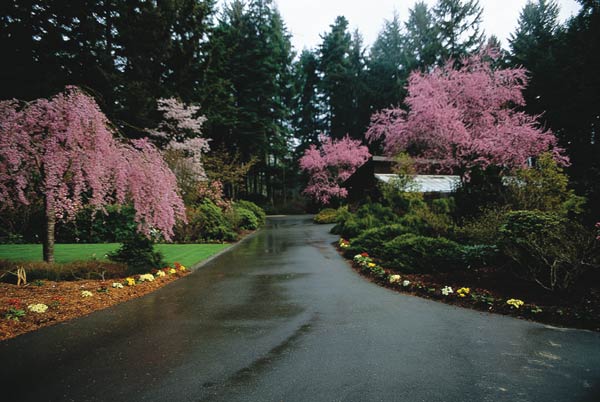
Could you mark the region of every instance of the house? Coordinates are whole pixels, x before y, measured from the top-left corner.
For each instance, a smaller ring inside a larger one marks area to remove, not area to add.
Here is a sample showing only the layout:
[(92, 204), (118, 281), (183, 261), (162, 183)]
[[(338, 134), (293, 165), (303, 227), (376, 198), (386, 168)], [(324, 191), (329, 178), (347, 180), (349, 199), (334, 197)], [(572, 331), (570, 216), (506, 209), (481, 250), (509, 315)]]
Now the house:
[[(343, 187), (348, 190), (348, 201), (352, 204), (358, 203), (365, 200), (376, 200), (381, 198), (379, 183), (389, 183), (394, 177), (398, 177), (393, 171), (395, 159), (381, 156), (373, 156), (364, 164), (355, 171), (354, 174), (343, 183)], [(436, 197), (447, 195), (455, 190), (460, 183), (460, 177), (456, 175), (418, 174), (414, 176), (414, 186), (407, 190), (424, 193), (426, 195)]]

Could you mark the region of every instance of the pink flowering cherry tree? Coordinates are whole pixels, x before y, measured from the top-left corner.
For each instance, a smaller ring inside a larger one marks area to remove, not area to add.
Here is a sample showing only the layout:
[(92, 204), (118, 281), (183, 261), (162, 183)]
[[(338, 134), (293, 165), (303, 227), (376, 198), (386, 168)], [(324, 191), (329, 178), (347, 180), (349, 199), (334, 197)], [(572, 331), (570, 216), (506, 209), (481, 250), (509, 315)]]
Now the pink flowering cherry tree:
[(369, 141), (382, 140), (386, 153), (391, 155), (407, 150), (418, 164), (430, 164), (434, 159), (440, 171), (453, 171), (467, 179), (472, 168), (479, 167), (483, 169), (491, 165), (507, 169), (526, 166), (528, 158), (550, 150), (558, 162), (568, 165), (568, 159), (561, 148), (557, 146), (557, 139), (551, 132), (540, 127), (536, 116), (531, 116), (517, 109), (525, 104), (523, 91), (527, 84), (527, 71), (521, 68), (493, 69), (489, 61), (494, 52), (488, 51), (463, 60), (458, 69), (450, 60), (445, 66), (436, 68), (428, 73), (412, 72), (408, 84), (408, 95), (405, 102), (409, 110), (398, 108), (386, 109), (374, 114), (366, 136)]
[(332, 198), (346, 198), (347, 190), (340, 185), (370, 158), (367, 146), (362, 146), (360, 141), (351, 139), (347, 136), (339, 140), (334, 140), (322, 134), (319, 138), (321, 143), (321, 148), (311, 145), (300, 160), (300, 168), (309, 175), (309, 182), (303, 193), (323, 204), (328, 204)]
[(165, 163), (159, 150), (145, 139), (124, 143), (116, 140), (109, 121), (92, 98), (75, 87), (69, 88), (50, 99), (38, 99), (29, 103), (24, 103), (14, 100), (0, 101), (0, 208), (10, 208), (19, 203), (27, 205), (38, 202), (43, 203), (46, 217), (44, 234), (43, 255), (45, 261), (54, 262), (54, 232), (57, 219), (73, 219), (77, 211), (87, 204), (102, 212), (107, 204), (132, 202), (139, 231), (149, 236), (152, 230), (160, 230), (168, 241), (173, 234), (173, 227), (177, 219), (185, 219), (184, 205), (178, 193), (175, 176)]

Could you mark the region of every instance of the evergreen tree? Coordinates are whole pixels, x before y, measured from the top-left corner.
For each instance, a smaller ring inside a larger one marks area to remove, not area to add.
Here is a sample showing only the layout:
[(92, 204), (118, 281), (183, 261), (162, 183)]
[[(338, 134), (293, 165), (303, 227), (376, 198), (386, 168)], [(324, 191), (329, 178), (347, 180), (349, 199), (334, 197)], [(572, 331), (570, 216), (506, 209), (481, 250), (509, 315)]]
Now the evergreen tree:
[(176, 95), (187, 101), (199, 100), (206, 40), (209, 33), (215, 0), (167, 0), (159, 2), (138, 0), (85, 0), (73, 1), (32, 0), (3, 2), (0, 6), (0, 51), (15, 63), (4, 63), (0, 68), (1, 98), (16, 97), (26, 99), (49, 96), (61, 90), (68, 84), (76, 84), (93, 93), (104, 111), (127, 133), (134, 136), (143, 135), (140, 128), (152, 126), (157, 121), (156, 98)]
[(418, 69), (421, 71), (425, 71), (432, 67), (440, 57), (441, 47), (438, 36), (438, 29), (432, 12), (425, 3), (419, 0), (409, 12), (409, 16), (408, 20), (405, 24), (406, 34), (406, 51), (410, 70)]
[(438, 28), (438, 39), (442, 47), (441, 54), (442, 57), (439, 61), (443, 63), (448, 58), (458, 59), (474, 52), (482, 46), (484, 35), (480, 26), (482, 19), (482, 9), (479, 5), (478, 0), (438, 0), (434, 10), (436, 21)]
[(326, 128), (333, 138), (340, 138), (349, 133), (348, 114), (352, 108), (351, 92), (350, 88), (352, 76), (350, 61), (350, 55), (352, 39), (351, 35), (348, 31), (348, 20), (340, 15), (331, 26), (331, 30), (322, 37), (322, 42), (319, 49), (319, 70), (321, 78), (320, 91), (322, 95), (322, 101), (325, 105), (324, 119)]
[(600, 142), (600, 72), (600, 3), (596, 0), (580, 0), (582, 7), (578, 14), (568, 23), (557, 53), (558, 69), (559, 75), (552, 85), (561, 88), (553, 92), (557, 95), (547, 113), (547, 120), (559, 132), (559, 136), (571, 158), (572, 163), (569, 172), (575, 183), (576, 192), (588, 198), (589, 213), (587, 217), (590, 223), (597, 222), (600, 211)]
[(303, 154), (310, 144), (314, 144), (318, 143), (318, 137), (323, 128), (321, 117), (322, 111), (318, 98), (319, 77), (317, 69), (318, 67), (318, 59), (314, 52), (306, 49), (301, 52), (299, 59), (294, 64), (294, 90), (295, 94), (293, 111), (293, 125), (295, 138), (300, 142), (296, 149), (297, 155)]
[(270, 0), (255, 0), (248, 3), (236, 1), (225, 7), (212, 39), (206, 79), (207, 85), (206, 105), (202, 108), (208, 117), (207, 135), (214, 140), (215, 146), (223, 146), (231, 154), (239, 153), (243, 161), (250, 160), (254, 156), (259, 157), (247, 186), (250, 192), (261, 194), (273, 202), (275, 187), (282, 184), (278, 176), (282, 176), (282, 164), (288, 157), (291, 137), (289, 105), (291, 101), (291, 67), (292, 55), (289, 35), (278, 12)]
[(367, 63), (368, 67), (368, 84), (370, 109), (371, 113), (387, 107), (398, 106), (405, 96), (405, 86), (409, 71), (406, 49), (406, 39), (398, 15), (394, 14), (393, 19), (385, 21), (382, 29), (370, 50), (370, 56)]
[(517, 30), (510, 38), (512, 64), (516, 66), (524, 66), (531, 73), (531, 79), (525, 94), (529, 113), (540, 114), (552, 108), (551, 102), (559, 96), (554, 91), (559, 90), (559, 86), (555, 85), (555, 81), (560, 74), (558, 68), (556, 57), (557, 48), (561, 39), (561, 27), (558, 19), (559, 7), (554, 1), (539, 0), (535, 2), (529, 1), (524, 7), (520, 14)]

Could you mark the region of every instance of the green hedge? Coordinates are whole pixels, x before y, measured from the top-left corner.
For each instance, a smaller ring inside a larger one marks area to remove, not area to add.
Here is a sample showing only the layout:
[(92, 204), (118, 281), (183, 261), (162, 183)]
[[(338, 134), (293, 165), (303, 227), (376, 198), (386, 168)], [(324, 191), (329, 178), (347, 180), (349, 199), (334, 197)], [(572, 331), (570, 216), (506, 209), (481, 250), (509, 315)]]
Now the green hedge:
[(235, 201), (235, 205), (241, 208), (251, 211), (255, 216), (257, 220), (259, 226), (263, 225), (266, 220), (266, 214), (264, 210), (256, 204), (250, 201), (243, 200)]
[(383, 252), (383, 244), (399, 236), (411, 232), (406, 227), (400, 224), (393, 224), (365, 230), (357, 237), (350, 241), (350, 249), (353, 254), (365, 252), (374, 257), (379, 258)]
[(399, 270), (403, 272), (416, 273), (447, 272), (457, 270), (464, 266), (462, 249), (459, 244), (445, 238), (434, 238), (421, 236), (413, 234), (405, 234), (383, 244), (381, 260), (383, 266)]

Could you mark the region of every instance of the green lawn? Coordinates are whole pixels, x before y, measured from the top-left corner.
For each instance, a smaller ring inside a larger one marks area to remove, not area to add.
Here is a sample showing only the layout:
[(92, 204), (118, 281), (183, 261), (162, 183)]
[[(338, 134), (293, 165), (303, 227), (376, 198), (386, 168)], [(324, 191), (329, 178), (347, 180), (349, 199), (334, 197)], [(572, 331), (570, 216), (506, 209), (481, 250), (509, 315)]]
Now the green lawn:
[[(155, 247), (164, 255), (166, 263), (171, 264), (176, 261), (188, 267), (190, 267), (200, 261), (204, 260), (229, 246), (229, 244), (160, 244)], [(116, 243), (110, 243), (106, 244), (55, 244), (55, 258), (56, 262), (61, 263), (83, 260), (88, 260), (93, 258), (102, 259), (106, 259), (105, 255), (109, 252), (116, 250), (120, 245)], [(42, 261), (42, 246), (39, 244), (0, 244), (0, 259), (19, 261)]]

